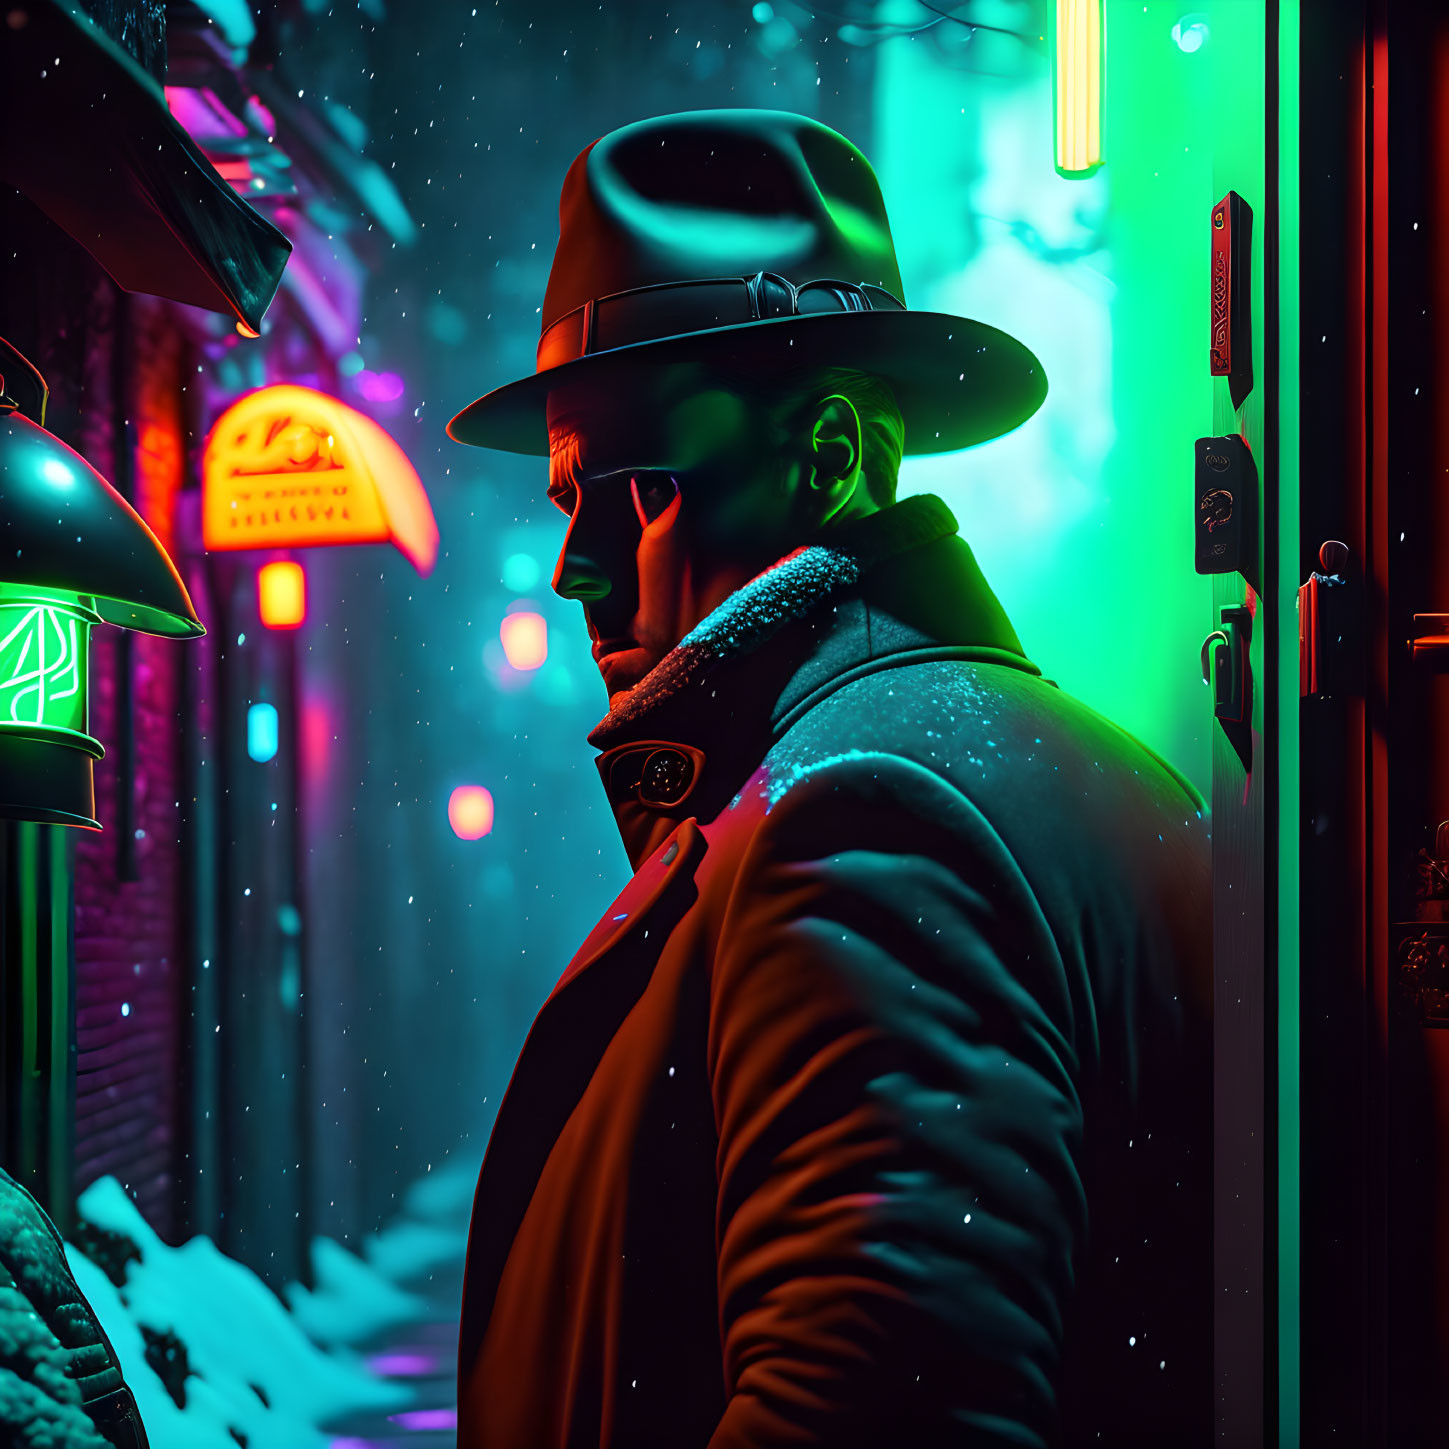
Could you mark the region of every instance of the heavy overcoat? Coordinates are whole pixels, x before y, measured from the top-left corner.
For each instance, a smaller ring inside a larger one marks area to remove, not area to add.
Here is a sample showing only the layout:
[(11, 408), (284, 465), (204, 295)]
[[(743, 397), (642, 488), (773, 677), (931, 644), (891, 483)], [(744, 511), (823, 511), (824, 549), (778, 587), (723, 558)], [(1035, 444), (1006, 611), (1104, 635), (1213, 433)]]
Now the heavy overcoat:
[[(786, 558), (729, 598), (590, 734), (635, 874), (579, 949), (535, 1019), (494, 1126), (475, 1198), (460, 1330), (459, 1442), (463, 1449), (771, 1449), (775, 1446), (1208, 1445), (1211, 1425), (1211, 931), (1208, 809), (1191, 784), (1143, 744), (1045, 679), (1026, 655), (941, 498), (908, 498)], [(1061, 623), (1088, 647), (1111, 648), (1086, 602)]]

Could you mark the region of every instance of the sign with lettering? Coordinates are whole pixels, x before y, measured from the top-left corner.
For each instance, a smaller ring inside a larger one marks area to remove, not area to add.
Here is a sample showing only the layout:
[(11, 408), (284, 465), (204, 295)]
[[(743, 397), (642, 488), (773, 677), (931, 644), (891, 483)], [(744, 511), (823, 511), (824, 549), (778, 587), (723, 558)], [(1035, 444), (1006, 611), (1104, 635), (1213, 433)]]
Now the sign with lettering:
[(203, 460), (203, 545), (209, 550), (261, 549), (394, 542), (423, 574), (429, 573), (437, 555), (438, 531), (423, 484), (399, 446), (376, 422), (325, 393), (286, 383), (265, 388), (241, 398), (217, 420), (208, 439)]

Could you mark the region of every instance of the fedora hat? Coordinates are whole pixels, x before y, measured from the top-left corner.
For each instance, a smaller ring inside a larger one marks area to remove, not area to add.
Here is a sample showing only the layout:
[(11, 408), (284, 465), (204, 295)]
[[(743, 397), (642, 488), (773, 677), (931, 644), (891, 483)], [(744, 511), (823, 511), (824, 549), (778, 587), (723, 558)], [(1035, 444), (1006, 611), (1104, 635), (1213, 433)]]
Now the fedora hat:
[(546, 402), (551, 388), (610, 366), (704, 361), (761, 369), (780, 363), (848, 367), (876, 375), (890, 386), (904, 419), (906, 454), (926, 454), (962, 448), (1002, 435), (1032, 416), (1046, 395), (1047, 381), (1039, 360), (1018, 339), (975, 319), (907, 309), (880, 186), (866, 157), (841, 134), (806, 116), (758, 108), (677, 113), (629, 124), (598, 139), (574, 160), (560, 197), (560, 232), (544, 300), (535, 373), (489, 391), (453, 417), (446, 431), (458, 442), (523, 454), (547, 455)]

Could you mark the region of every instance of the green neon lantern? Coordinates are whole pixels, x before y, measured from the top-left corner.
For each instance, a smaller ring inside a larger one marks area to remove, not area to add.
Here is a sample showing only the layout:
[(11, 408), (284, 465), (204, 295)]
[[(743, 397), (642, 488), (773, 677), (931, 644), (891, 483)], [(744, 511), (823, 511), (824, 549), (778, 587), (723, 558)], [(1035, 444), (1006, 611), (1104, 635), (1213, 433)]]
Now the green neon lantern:
[(0, 362), (12, 385), (0, 377), (0, 816), (96, 829), (92, 768), (104, 749), (87, 731), (87, 659), (90, 628), (102, 623), (170, 637), (191, 638), (204, 633), (176, 569), (156, 537), (120, 494), (81, 457), (25, 414), (16, 398), (25, 397), (27, 410), (43, 421), (46, 390), (42, 378), (19, 353), (0, 340)]

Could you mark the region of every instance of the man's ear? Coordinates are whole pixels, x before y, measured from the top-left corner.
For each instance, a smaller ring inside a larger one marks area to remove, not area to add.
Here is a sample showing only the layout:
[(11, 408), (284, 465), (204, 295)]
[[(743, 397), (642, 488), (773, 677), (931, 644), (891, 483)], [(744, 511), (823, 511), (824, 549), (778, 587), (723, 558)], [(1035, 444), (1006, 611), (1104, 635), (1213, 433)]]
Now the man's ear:
[(814, 511), (822, 525), (849, 502), (860, 479), (862, 441), (860, 420), (854, 405), (844, 396), (836, 394), (822, 399), (815, 409), (809, 436), (807, 485), (814, 496)]

